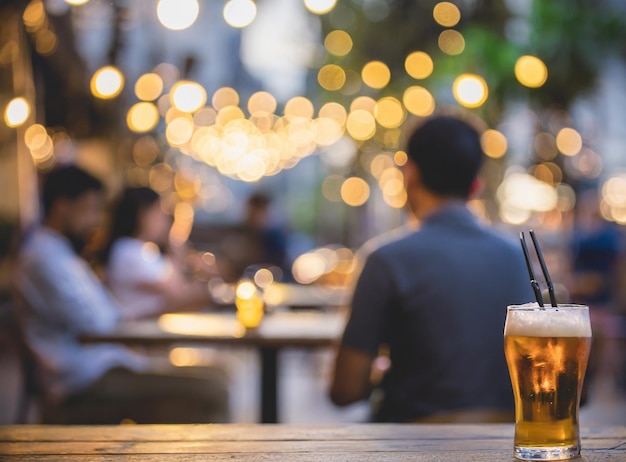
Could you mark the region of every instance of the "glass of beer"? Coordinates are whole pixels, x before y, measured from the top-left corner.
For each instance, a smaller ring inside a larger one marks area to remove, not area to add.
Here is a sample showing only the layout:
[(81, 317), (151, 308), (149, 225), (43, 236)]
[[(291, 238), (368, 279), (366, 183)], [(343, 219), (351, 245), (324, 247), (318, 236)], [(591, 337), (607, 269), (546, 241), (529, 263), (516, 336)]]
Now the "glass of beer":
[(536, 304), (508, 306), (504, 333), (505, 353), (514, 393), (516, 414), (514, 445), (515, 458), (526, 460), (550, 460), (567, 459), (579, 456), (581, 448), (578, 417), (581, 392), (591, 344), (591, 329), (588, 306), (578, 305), (563, 305), (541, 308)]

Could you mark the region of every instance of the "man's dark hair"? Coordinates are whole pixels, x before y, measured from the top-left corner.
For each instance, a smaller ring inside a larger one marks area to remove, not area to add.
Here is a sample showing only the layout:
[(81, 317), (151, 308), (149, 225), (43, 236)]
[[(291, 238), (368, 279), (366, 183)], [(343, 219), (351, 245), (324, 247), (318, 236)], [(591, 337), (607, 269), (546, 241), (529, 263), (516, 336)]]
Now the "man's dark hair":
[(456, 118), (447, 116), (438, 116), (427, 120), (414, 131), (409, 138), (407, 153), (409, 158), (416, 163), (420, 171), (422, 182), (431, 192), (443, 196), (467, 199), (471, 192), (473, 183), (482, 165), (483, 153), (477, 131), (469, 124)]
[(78, 167), (71, 165), (57, 168), (49, 172), (44, 179), (42, 197), (42, 203), (45, 217), (49, 214), (55, 201), (61, 198), (75, 199), (90, 191), (103, 191), (103, 186), (102, 182), (90, 174)]

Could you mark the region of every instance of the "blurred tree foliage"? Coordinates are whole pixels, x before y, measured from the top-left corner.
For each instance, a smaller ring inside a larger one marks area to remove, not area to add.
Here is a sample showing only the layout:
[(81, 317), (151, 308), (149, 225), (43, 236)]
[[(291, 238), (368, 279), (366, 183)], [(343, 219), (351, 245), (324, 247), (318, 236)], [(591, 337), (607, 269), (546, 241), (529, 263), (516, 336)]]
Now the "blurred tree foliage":
[[(626, 47), (626, 9), (620, 3), (607, 0), (529, 0), (527, 14), (512, 11), (507, 7), (514, 1), (498, 0), (452, 1), (461, 9), (461, 22), (452, 28), (461, 31), (465, 39), (465, 49), (460, 55), (450, 56), (440, 51), (437, 44), (438, 35), (445, 29), (433, 20), (433, 7), (439, 2), (434, 0), (340, 0), (335, 11), (324, 17), (323, 28), (325, 34), (334, 29), (344, 29), (352, 36), (354, 43), (352, 51), (345, 57), (328, 56), (325, 61), (359, 72), (364, 64), (371, 60), (380, 60), (388, 65), (393, 76), (389, 86), (380, 92), (363, 87), (358, 93), (375, 97), (388, 95), (401, 97), (403, 90), (411, 85), (423, 85), (438, 96), (441, 103), (453, 103), (450, 87), (454, 78), (465, 71), (482, 75), (488, 83), (490, 96), (486, 104), (476, 111), (491, 124), (497, 122), (506, 100), (525, 95), (541, 107), (555, 105), (566, 107), (577, 97), (593, 87), (606, 57), (617, 52), (623, 58)], [(525, 54), (535, 55), (545, 62), (549, 71), (549, 78), (543, 87), (536, 89), (526, 89), (515, 79), (514, 70), (516, 59)], [(433, 58), (435, 69), (430, 77), (422, 81), (414, 81), (404, 70), (404, 61), (407, 55), (416, 50), (426, 51)], [(343, 95), (339, 92), (328, 92), (325, 98), (347, 103), (356, 95)], [(525, 24), (525, 30), (511, 32), (511, 26), (516, 22)]]

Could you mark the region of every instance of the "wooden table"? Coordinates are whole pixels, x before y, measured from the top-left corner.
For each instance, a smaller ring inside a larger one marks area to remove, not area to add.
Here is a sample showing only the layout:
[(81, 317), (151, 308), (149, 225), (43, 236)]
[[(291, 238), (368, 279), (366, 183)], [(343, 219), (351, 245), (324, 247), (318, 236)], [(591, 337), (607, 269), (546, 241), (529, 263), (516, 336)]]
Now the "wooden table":
[[(58, 462), (140, 462), (271, 461), (299, 462), (306, 461), (327, 461), (392, 462), (399, 461), (468, 462), (513, 461), (513, 425), (379, 425), (371, 424), (330, 426), (234, 425), (181, 425), (163, 426), (141, 425), (92, 427), (26, 426), (0, 427), (0, 460), (7, 462), (51, 461)], [(583, 458), (578, 460), (589, 462), (610, 461), (626, 461), (626, 427), (582, 428)]]
[(260, 326), (254, 330), (247, 330), (240, 324), (233, 313), (184, 313), (163, 315), (157, 320), (142, 320), (121, 324), (115, 331), (108, 334), (96, 334), (82, 337), (83, 342), (111, 342), (128, 344), (165, 346), (179, 344), (216, 345), (247, 346), (258, 349), (261, 366), (260, 389), (261, 423), (277, 423), (279, 418), (278, 397), (278, 385), (279, 369), (278, 354), (282, 348), (315, 348), (332, 346), (337, 343), (343, 331), (346, 321), (345, 312), (302, 311), (296, 312), (277, 311), (266, 316)]

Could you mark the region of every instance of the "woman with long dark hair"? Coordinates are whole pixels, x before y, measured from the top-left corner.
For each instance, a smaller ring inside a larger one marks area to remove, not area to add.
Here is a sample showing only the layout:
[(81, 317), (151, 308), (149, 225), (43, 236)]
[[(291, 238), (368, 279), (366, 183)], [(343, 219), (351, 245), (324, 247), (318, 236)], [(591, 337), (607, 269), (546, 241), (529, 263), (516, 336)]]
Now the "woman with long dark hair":
[(142, 317), (161, 314), (165, 312), (192, 309), (209, 304), (210, 298), (207, 283), (186, 280), (181, 267), (163, 251), (167, 250), (171, 216), (163, 211), (158, 193), (148, 187), (133, 187), (125, 189), (118, 201), (113, 215), (109, 235), (109, 242), (104, 251), (103, 260), (106, 266), (106, 279), (111, 290), (130, 317)]

